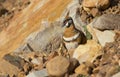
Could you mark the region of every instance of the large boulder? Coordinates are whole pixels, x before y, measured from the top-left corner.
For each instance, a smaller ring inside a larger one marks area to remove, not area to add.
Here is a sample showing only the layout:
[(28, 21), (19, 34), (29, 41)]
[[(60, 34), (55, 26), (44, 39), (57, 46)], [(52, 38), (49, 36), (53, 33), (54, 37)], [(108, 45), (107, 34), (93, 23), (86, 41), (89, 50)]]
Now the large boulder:
[(120, 15), (106, 14), (104, 15), (103, 15), (93, 20), (94, 21), (90, 24), (95, 28), (101, 30), (120, 30), (120, 21), (119, 23), (120, 19)]
[(92, 40), (88, 40), (86, 44), (84, 45), (79, 45), (76, 49), (73, 54), (73, 58), (75, 58), (81, 63), (88, 61), (89, 62), (93, 62), (93, 61), (96, 57), (97, 56), (100, 54), (101, 45), (99, 45), (96, 41)]
[(38, 33), (33, 40), (29, 40), (28, 43), (29, 46), (35, 51), (39, 51), (40, 52), (45, 51), (46, 52), (55, 51), (55, 49), (57, 49), (60, 45), (60, 44), (62, 41), (62, 36), (63, 28), (61, 26), (63, 25), (59, 23), (61, 22), (57, 22), (52, 24), (50, 24), (52, 25), (41, 32)]
[(13, 52), (20, 53), (21, 51), (28, 52), (33, 52), (31, 51), (41, 52), (50, 53), (52, 51), (56, 51), (59, 47), (62, 42), (62, 35), (64, 31), (64, 28), (62, 27), (62, 23), (58, 21), (57, 23), (57, 21), (55, 22), (50, 24), (49, 26), (42, 30), (37, 31), (34, 33), (33, 33), (26, 38), (25, 43), (26, 44), (22, 45)]
[(48, 71), (49, 75), (54, 76), (62, 76), (69, 71), (68, 70), (70, 64), (69, 60), (62, 56), (58, 56), (52, 59), (47, 63), (46, 67)]

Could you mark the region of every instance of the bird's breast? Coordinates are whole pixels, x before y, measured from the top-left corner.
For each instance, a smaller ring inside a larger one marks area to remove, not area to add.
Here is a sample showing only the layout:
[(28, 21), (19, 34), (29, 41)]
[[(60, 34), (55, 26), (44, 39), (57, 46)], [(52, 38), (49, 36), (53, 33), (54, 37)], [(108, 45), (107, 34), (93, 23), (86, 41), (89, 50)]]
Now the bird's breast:
[(67, 50), (74, 49), (81, 43), (81, 38), (80, 33), (78, 37), (78, 34), (75, 35), (77, 36), (68, 37), (70, 38), (66, 38), (64, 39), (63, 37), (65, 46), (67, 49)]

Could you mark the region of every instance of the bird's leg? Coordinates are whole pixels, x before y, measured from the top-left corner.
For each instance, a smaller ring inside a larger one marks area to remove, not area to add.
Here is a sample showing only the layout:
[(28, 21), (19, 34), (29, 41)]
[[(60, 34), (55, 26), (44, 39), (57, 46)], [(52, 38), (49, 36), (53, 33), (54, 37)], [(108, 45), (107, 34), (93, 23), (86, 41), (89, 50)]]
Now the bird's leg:
[(64, 42), (62, 43), (63, 51), (63, 56), (67, 57), (69, 60), (70, 56), (68, 49), (66, 47)]
[(67, 56), (68, 51), (67, 48), (66, 48), (64, 43), (62, 42), (60, 45), (60, 46), (58, 50), (59, 57), (60, 56)]
[(63, 56), (63, 52), (62, 48), (63, 46), (61, 42), (59, 49), (58, 50), (58, 54), (59, 56)]
[(58, 50), (58, 55), (60, 56), (64, 56), (68, 58), (70, 58), (70, 56), (67, 48), (66, 47), (64, 42), (63, 41), (60, 45), (59, 49)]

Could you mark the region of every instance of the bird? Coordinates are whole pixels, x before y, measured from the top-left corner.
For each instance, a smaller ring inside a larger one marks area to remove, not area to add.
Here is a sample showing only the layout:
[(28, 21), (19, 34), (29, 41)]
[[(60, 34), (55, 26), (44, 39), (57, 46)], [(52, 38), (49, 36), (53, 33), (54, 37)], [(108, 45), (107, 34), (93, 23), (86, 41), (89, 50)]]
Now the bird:
[(74, 49), (80, 44), (85, 44), (87, 39), (86, 38), (86, 37), (83, 32), (79, 30), (76, 28), (73, 20), (72, 17), (68, 16), (63, 20), (63, 25), (65, 28), (64, 32), (63, 33), (63, 38), (62, 36), (63, 40), (63, 43), (65, 47), (68, 51), (72, 49)]

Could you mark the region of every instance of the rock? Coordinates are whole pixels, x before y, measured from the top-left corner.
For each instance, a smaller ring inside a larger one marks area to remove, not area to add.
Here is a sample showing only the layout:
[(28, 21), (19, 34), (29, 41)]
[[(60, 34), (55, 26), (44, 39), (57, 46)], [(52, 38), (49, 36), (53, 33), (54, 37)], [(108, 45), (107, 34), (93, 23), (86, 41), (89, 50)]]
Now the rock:
[(87, 21), (86, 21), (89, 16), (87, 12), (83, 10), (82, 6), (80, 9), (79, 7), (79, 11), (80, 15), (79, 13), (81, 20), (81, 21), (87, 24)]
[(110, 0), (83, 0), (82, 4), (84, 8), (85, 7), (88, 8), (92, 8), (96, 7), (100, 9), (104, 9), (108, 8), (108, 7), (110, 4)]
[(120, 15), (106, 14), (104, 15), (103, 15), (93, 20), (94, 21), (90, 24), (95, 28), (101, 30), (120, 30), (120, 21), (119, 23), (120, 19)]
[(77, 74), (88, 75), (88, 74), (87, 70), (88, 72), (87, 67), (85, 64), (81, 64), (80, 66), (75, 69), (75, 73)]
[(87, 76), (92, 73), (92, 72), (94, 65), (93, 64), (89, 62), (86, 62), (81, 64), (75, 69), (75, 73), (78, 74), (84, 75)]
[(119, 61), (119, 67), (120, 65), (120, 59)]
[(25, 60), (24, 60), (18, 56), (8, 54), (4, 56), (3, 59), (7, 61), (13, 65), (20, 69), (25, 65)]
[(8, 1), (5, 0), (3, 2), (2, 0), (2, 5), (7, 9), (10, 11), (23, 9), (24, 8), (29, 4), (30, 4), (30, 1), (28, 0), (24, 1), (20, 0), (22, 1), (16, 0), (17, 1), (7, 0)]
[(100, 15), (100, 11), (96, 8), (92, 8), (90, 11), (90, 13), (91, 13), (93, 17), (95, 17), (99, 15)]
[(62, 41), (62, 34), (64, 29), (61, 27), (63, 25), (59, 22), (54, 22), (56, 23), (53, 23), (50, 25), (51, 26), (42, 31), (38, 32), (38, 34), (33, 38), (35, 39), (29, 40), (28, 40), (27, 44), (29, 45), (29, 49), (30, 48), (34, 51), (43, 52), (43, 51), (47, 53), (51, 53), (49, 52), (54, 51), (58, 48), (59, 48), (60, 45)]
[(0, 0), (0, 2), (5, 2), (5, 0)]
[(20, 72), (17, 77), (25, 77), (26, 76), (24, 72)]
[(113, 77), (120, 77), (120, 72), (118, 72), (118, 73), (112, 76)]
[(8, 13), (8, 10), (6, 9), (0, 4), (0, 17), (3, 15), (5, 15), (5, 13)]
[(101, 53), (100, 51), (101, 47), (96, 41), (92, 40), (88, 40), (86, 44), (84, 45), (79, 45), (76, 49), (73, 54), (73, 58), (75, 58), (81, 63), (88, 61), (91, 62), (95, 59), (95, 57)]
[(30, 72), (32, 67), (30, 63), (26, 63), (25, 65), (24, 63), (23, 69), (25, 74), (28, 74), (29, 72), (29, 70)]
[[(115, 32), (114, 32), (110, 30), (100, 31), (94, 28), (93, 28), (91, 24), (90, 23), (87, 27), (88, 31), (92, 34), (94, 40), (98, 42), (103, 46), (105, 46), (106, 43), (113, 42), (114, 40)], [(106, 36), (107, 36), (107, 37), (106, 38)]]
[(18, 48), (15, 50), (14, 51), (15, 54), (18, 54), (22, 52), (26, 53), (31, 52), (34, 50), (28, 45), (30, 44), (25, 44), (23, 45), (22, 45)]
[(17, 76), (18, 72), (19, 74), (20, 69), (17, 69), (19, 68), (13, 65), (7, 61), (3, 59), (0, 59), (0, 77), (3, 77), (1, 76), (6, 77), (9, 75), (11, 77), (14, 75)]
[(0, 77), (10, 77), (9, 74), (7, 74), (1, 75), (0, 73)]
[(74, 58), (71, 58), (70, 60), (69, 73), (74, 73), (75, 68), (79, 66), (79, 61)]
[(62, 36), (64, 29), (62, 26), (62, 23), (58, 21), (57, 21), (53, 23), (52, 23), (47, 27), (41, 30), (39, 30), (35, 32), (28, 36), (25, 40), (25, 44), (24, 44), (17, 48), (14, 52), (17, 54), (17, 53), (26, 52), (34, 52), (32, 51), (39, 52), (50, 53), (52, 51), (56, 51), (59, 47), (62, 42)]
[(120, 10), (117, 9), (120, 9), (120, 1), (118, 0), (110, 0), (110, 7), (103, 11), (103, 14), (119, 14), (120, 16)]
[(95, 67), (92, 72), (93, 72), (94, 75), (97, 75), (93, 77), (113, 77), (111, 76), (119, 72), (119, 67), (120, 69), (119, 62), (119, 57), (120, 55), (118, 55), (119, 51), (118, 48), (119, 50), (120, 44), (120, 35), (118, 34), (116, 34), (115, 37), (115, 41), (110, 43), (107, 43), (104, 47), (102, 51), (103, 51), (103, 54), (102, 54), (96, 58), (96, 60), (92, 63), (96, 66)]
[(109, 64), (106, 63), (106, 65), (102, 65), (99, 67), (98, 68), (96, 71), (96, 73), (93, 73), (97, 75), (94, 77), (113, 77), (111, 76), (118, 72), (118, 66)]
[(31, 60), (33, 61), (30, 61), (34, 64), (37, 64), (38, 65), (42, 63), (43, 63), (43, 58), (42, 57), (40, 58), (35, 58)]
[(29, 73), (26, 77), (47, 77), (48, 75), (47, 70), (45, 69), (44, 69), (37, 71), (33, 71)]
[(58, 56), (52, 59), (47, 63), (46, 67), (48, 71), (49, 75), (54, 76), (62, 76), (69, 71), (68, 70), (70, 64), (69, 59), (68, 61), (65, 57), (61, 56)]
[(23, 59), (21, 57), (14, 55), (8, 54), (6, 55), (2, 58), (17, 68), (21, 71), (25, 71), (23, 72), (27, 73), (31, 70), (32, 64), (28, 62), (27, 62)]
[[(105, 71), (107, 71), (106, 76), (107, 77), (109, 77), (113, 75), (117, 72), (120, 72), (119, 70), (119, 66), (116, 66), (115, 65), (111, 66), (108, 70)], [(118, 77), (120, 76), (120, 73), (119, 76)], [(104, 68), (103, 67), (103, 69), (104, 69)], [(117, 75), (118, 75), (118, 74), (117, 73)]]
[(90, 14), (91, 8), (89, 8), (83, 7), (83, 9), (88, 13), (86, 14)]
[(76, 74), (71, 74), (73, 75), (69, 75), (69, 77), (78, 77), (78, 75)]

